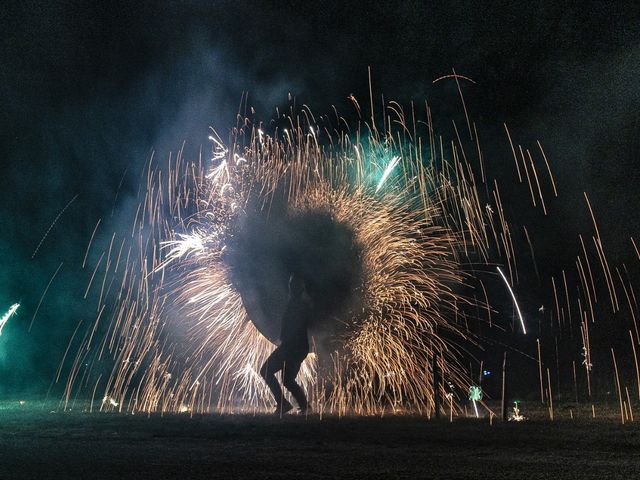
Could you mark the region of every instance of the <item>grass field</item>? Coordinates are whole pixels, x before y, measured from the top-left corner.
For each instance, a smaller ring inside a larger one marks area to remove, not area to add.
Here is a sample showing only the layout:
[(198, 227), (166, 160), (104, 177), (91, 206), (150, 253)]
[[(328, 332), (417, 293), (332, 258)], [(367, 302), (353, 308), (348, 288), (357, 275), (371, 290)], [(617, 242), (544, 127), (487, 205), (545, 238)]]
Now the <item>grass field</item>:
[(565, 419), (554, 421), (539, 419), (516, 423), (495, 421), (490, 425), (488, 419), (429, 420), (416, 416), (348, 417), (288, 416), (282, 419), (261, 415), (185, 415), (152, 416), (59, 411), (50, 404), (6, 402), (0, 406), (0, 479), (99, 478), (119, 479), (160, 478), (190, 479), (219, 478), (406, 478), (577, 479), (640, 478), (640, 430), (638, 422), (621, 425), (612, 417), (591, 419), (585, 415), (573, 421)]

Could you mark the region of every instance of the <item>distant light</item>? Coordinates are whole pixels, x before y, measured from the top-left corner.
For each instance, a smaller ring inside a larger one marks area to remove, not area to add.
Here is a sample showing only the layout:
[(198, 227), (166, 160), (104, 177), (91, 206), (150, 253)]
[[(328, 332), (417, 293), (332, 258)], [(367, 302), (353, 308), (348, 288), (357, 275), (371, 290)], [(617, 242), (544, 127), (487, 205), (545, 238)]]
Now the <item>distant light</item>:
[(477, 386), (470, 386), (469, 391), (469, 400), (474, 401), (481, 401), (483, 397), (483, 393), (481, 388)]
[(489, 376), (493, 373), (491, 371), (487, 370), (483, 370), (483, 376)]
[(478, 386), (472, 385), (469, 389), (469, 398), (473, 403), (476, 418), (479, 418), (479, 415), (476, 402), (481, 401), (483, 397), (483, 393), (481, 388)]
[(513, 412), (509, 417), (508, 421), (517, 421), (519, 422), (527, 419), (524, 417), (520, 412), (519, 405), (520, 401), (514, 401)]

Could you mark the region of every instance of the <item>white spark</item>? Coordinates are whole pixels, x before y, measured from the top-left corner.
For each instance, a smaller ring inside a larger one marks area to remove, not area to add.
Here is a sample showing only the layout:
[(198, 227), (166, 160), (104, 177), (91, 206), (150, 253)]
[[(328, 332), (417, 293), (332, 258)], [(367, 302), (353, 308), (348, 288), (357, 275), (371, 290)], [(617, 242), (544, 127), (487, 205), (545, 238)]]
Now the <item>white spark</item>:
[(392, 171), (399, 162), (400, 161), (400, 157), (398, 156), (394, 156), (389, 163), (385, 169), (382, 177), (378, 184), (377, 189), (376, 187), (376, 192), (378, 192), (391, 173)]
[(204, 252), (205, 248), (202, 236), (201, 236), (196, 233), (193, 233), (188, 235), (184, 234), (176, 234), (181, 239), (171, 241), (161, 242), (161, 248), (171, 248), (167, 256), (168, 261), (184, 257), (190, 254), (196, 254)]
[(13, 316), (17, 310), (20, 306), (21, 305), (17, 303), (12, 305), (6, 313), (0, 319), (0, 335), (2, 335), (2, 331), (5, 325), (11, 316)]
[(119, 404), (115, 399), (110, 396), (105, 396), (102, 402), (104, 406), (105, 402), (114, 407), (118, 407), (119, 405)]
[(498, 266), (497, 270), (501, 276), (504, 281), (510, 293), (517, 311), (521, 324), (523, 332), (526, 336), (526, 329), (521, 311), (514, 293), (506, 277), (502, 271)]

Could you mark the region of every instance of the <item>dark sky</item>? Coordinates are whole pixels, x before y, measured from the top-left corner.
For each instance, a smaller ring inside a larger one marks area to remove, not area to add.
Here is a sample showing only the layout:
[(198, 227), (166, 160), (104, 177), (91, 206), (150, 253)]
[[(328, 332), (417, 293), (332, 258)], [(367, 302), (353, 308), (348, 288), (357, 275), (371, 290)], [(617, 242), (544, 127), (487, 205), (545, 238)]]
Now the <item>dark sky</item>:
[[(329, 112), (332, 104), (348, 111), (347, 95), (353, 93), (362, 101), (368, 100), (367, 67), (371, 66), (376, 94), (406, 102), (428, 98), (443, 126), (462, 115), (455, 90), (443, 83), (432, 85), (432, 80), (455, 69), (478, 82), (466, 88), (467, 102), (497, 177), (512, 178), (509, 150), (501, 126), (506, 121), (520, 143), (542, 140), (562, 191), (551, 219), (530, 218), (543, 259), (555, 254), (558, 264), (573, 264), (578, 233), (591, 234), (581, 192), (590, 192), (612, 259), (632, 262), (629, 235), (638, 236), (640, 199), (635, 190), (640, 177), (640, 11), (636, 2), (487, 2), (371, 2), (362, 5), (346, 2), (144, 2), (4, 2), (0, 14), (0, 159), (2, 163), (0, 217), (0, 310), (19, 300), (24, 306), (0, 339), (0, 396), (20, 388), (48, 386), (78, 320), (92, 321), (95, 303), (81, 301), (90, 272), (79, 270), (85, 249), (97, 219), (104, 219), (97, 243), (103, 246), (125, 218), (128, 224), (142, 166), (153, 149), (162, 159), (186, 140), (188, 152), (196, 152), (205, 141), (209, 125), (224, 133), (233, 125), (241, 94), (245, 91), (263, 119), (270, 119), (276, 105), (285, 105), (288, 91), (319, 114)], [(62, 266), (37, 314), (32, 331), (26, 332), (45, 287), (61, 262)], [(56, 215), (77, 194), (77, 198), (50, 231), (34, 259), (30, 257)], [(121, 180), (122, 185), (114, 211), (114, 198)]]

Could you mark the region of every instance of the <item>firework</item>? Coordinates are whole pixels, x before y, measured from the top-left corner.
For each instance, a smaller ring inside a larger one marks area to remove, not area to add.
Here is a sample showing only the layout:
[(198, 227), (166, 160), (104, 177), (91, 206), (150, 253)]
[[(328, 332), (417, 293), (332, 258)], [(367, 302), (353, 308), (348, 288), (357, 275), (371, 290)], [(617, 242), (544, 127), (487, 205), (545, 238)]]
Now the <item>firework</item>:
[(497, 270), (504, 282), (508, 289), (514, 304), (516, 308), (521, 325), (523, 334), (527, 333), (522, 314), (518, 303), (514, 293), (506, 277), (502, 271), (498, 266)]
[[(169, 161), (168, 172), (148, 164), (146, 191), (133, 223), (133, 241), (114, 236), (108, 251), (98, 262), (90, 279), (97, 282), (98, 266), (106, 262), (97, 321), (86, 333), (67, 382), (66, 399), (92, 375), (80, 366), (112, 359), (113, 368), (109, 376), (100, 376), (92, 390), (104, 389), (103, 408), (136, 411), (206, 411), (212, 408), (265, 408), (270, 397), (256, 371), (272, 350), (279, 312), (266, 311), (255, 284), (256, 271), (245, 272), (253, 260), (255, 239), (272, 235), (283, 226), (294, 231), (278, 248), (293, 252), (294, 262), (306, 269), (338, 265), (322, 286), (310, 289), (321, 315), (311, 324), (313, 351), (303, 365), (299, 377), (317, 411), (372, 413), (388, 408), (433, 413), (436, 392), (444, 396), (444, 384), (468, 388), (469, 382), (460, 361), (460, 342), (473, 340), (457, 320), (472, 302), (463, 295), (466, 275), (460, 260), (488, 249), (487, 212), (480, 206), (472, 179), (467, 179), (456, 155), (452, 163), (438, 156), (433, 136), (430, 163), (416, 149), (418, 138), (399, 139), (395, 131), (358, 133), (359, 143), (342, 133), (334, 139), (305, 112), (305, 121), (291, 118), (288, 128), (268, 133), (247, 123), (234, 130), (226, 143), (213, 131), (211, 157), (187, 162), (180, 153)], [(329, 253), (326, 249), (313, 256), (304, 251), (313, 238), (304, 239), (300, 254), (294, 240), (311, 226), (319, 232), (335, 232), (328, 242), (339, 260), (323, 260)], [(94, 339), (112, 285), (118, 287), (104, 337)], [(436, 384), (431, 359), (435, 356), (446, 383)], [(342, 283), (340, 287), (326, 292), (327, 284)]]
[[(312, 351), (298, 375), (316, 412), (371, 414), (390, 409), (434, 415), (438, 397), (449, 399), (450, 417), (463, 410), (452, 391), (469, 391), (472, 375), (465, 363), (468, 348), (481, 341), (469, 328), (469, 321), (485, 310), (490, 329), (493, 323), (489, 295), (478, 273), (496, 268), (512, 299), (524, 334), (527, 328), (513, 288), (518, 284), (517, 246), (497, 182), (488, 180), (476, 128), (464, 111), (478, 158), (473, 162), (459, 137), (447, 150), (435, 134), (429, 109), (421, 133), (413, 109), (408, 116), (400, 105), (390, 101), (383, 131), (371, 124), (341, 131), (325, 117), (318, 124), (310, 111), (290, 112), (286, 127), (268, 130), (246, 118), (224, 139), (212, 130), (210, 155), (187, 161), (181, 150), (163, 166), (152, 159), (145, 168), (145, 181), (131, 230), (115, 234), (93, 269), (85, 297), (93, 285), (100, 285), (98, 314), (80, 341), (66, 384), (65, 401), (84, 389), (110, 400), (101, 405), (102, 410), (191, 412), (261, 410), (268, 406), (269, 394), (257, 372), (274, 347), (280, 313), (286, 297), (286, 279), (291, 268), (303, 269), (318, 315), (311, 323)], [(537, 168), (535, 155), (514, 141), (505, 125), (517, 177), (533, 207), (549, 213), (540, 172), (546, 171), (555, 196), (559, 195), (541, 142), (536, 142), (545, 165)], [(580, 236), (583, 255), (578, 257), (580, 339), (588, 389), (591, 396), (591, 332), (597, 295), (587, 247)], [(571, 327), (570, 279), (563, 268), (551, 281), (555, 311), (550, 313), (560, 329)], [(620, 305), (591, 205), (587, 202), (596, 232), (594, 241), (613, 309)], [(553, 411), (550, 370), (543, 383), (543, 354), (536, 338), (541, 400), (549, 399), (551, 418)], [(534, 234), (523, 226), (527, 249), (535, 265)], [(635, 308), (633, 290), (617, 271), (631, 310)], [(624, 412), (623, 381), (615, 380)], [(637, 339), (629, 332), (634, 353)]]
[(477, 407), (477, 402), (482, 400), (483, 396), (482, 389), (477, 386), (473, 385), (469, 387), (469, 400), (471, 400), (473, 405), (476, 418), (479, 418), (479, 415)]
[(11, 306), (8, 310), (0, 319), (0, 337), (2, 334), (2, 332), (5, 326), (8, 321), (16, 312), (20, 306), (21, 305), (17, 303), (12, 305)]
[(511, 421), (520, 422), (526, 420), (526, 417), (522, 415), (519, 406), (519, 402), (514, 400), (514, 404), (512, 408), (512, 412), (508, 420)]

